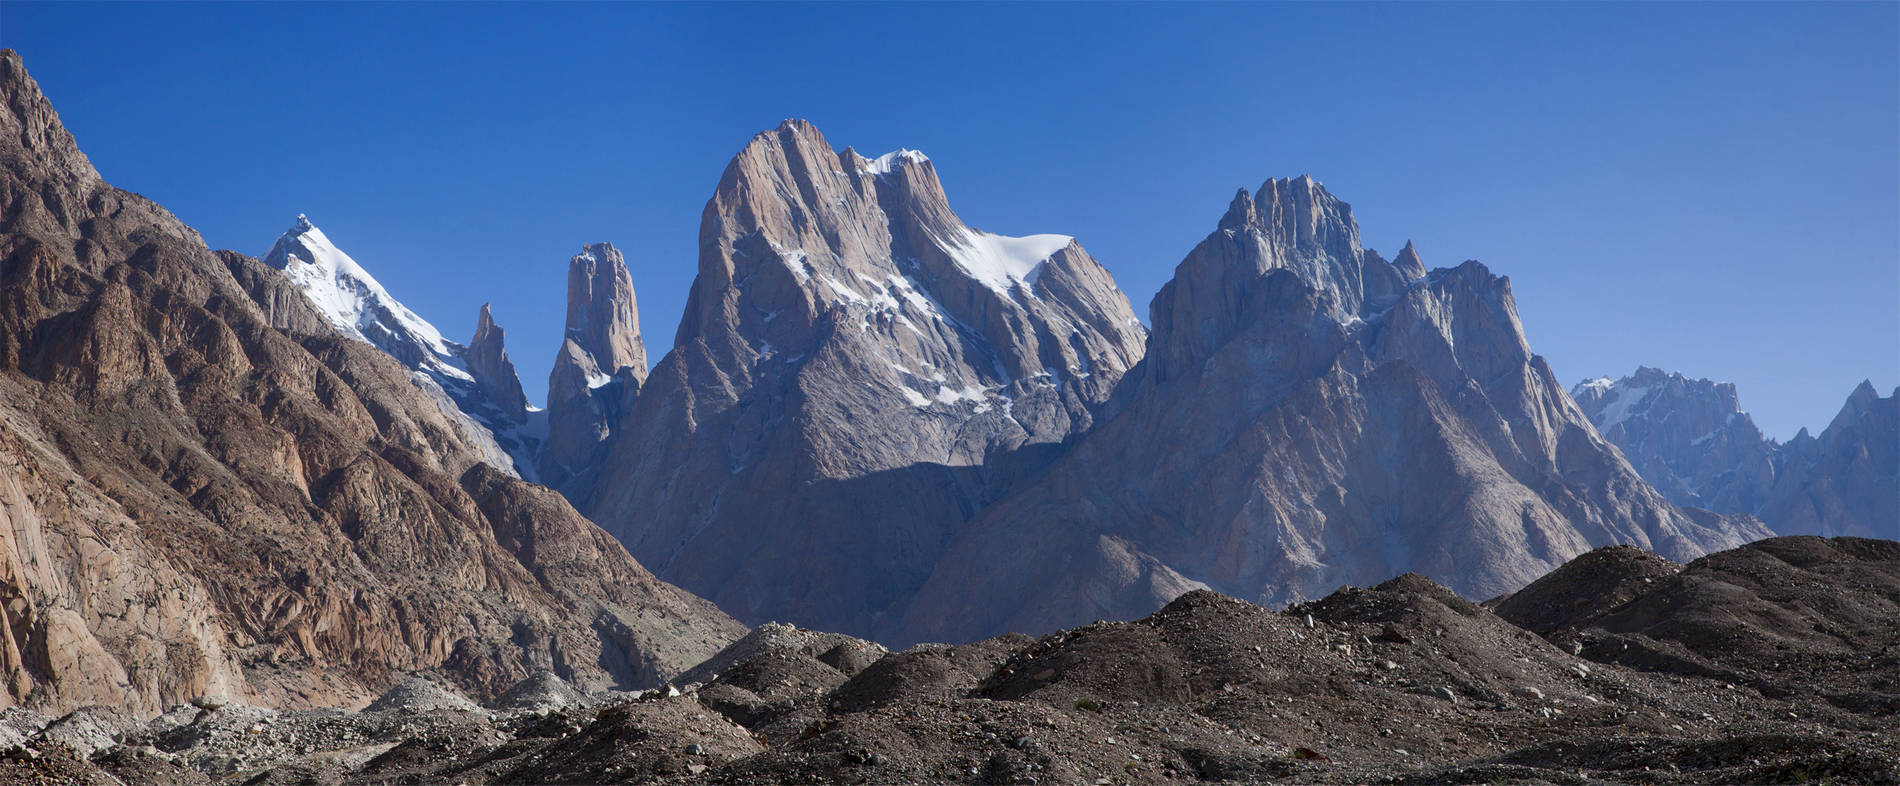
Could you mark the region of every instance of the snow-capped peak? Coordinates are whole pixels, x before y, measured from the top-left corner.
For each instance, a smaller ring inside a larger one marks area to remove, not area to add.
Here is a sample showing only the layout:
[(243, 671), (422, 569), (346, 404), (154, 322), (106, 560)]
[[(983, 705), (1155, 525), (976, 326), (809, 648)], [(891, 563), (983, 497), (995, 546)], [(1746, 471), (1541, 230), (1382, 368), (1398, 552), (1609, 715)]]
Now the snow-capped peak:
[(1608, 392), (1616, 386), (1616, 381), (1607, 376), (1583, 381), (1577, 387), (1577, 391), (1591, 391), (1599, 395)]
[(890, 174), (897, 167), (899, 160), (912, 163), (921, 163), (930, 160), (925, 154), (919, 151), (901, 148), (872, 159), (867, 159), (864, 168), (866, 172), (878, 175)]
[(1599, 431), (1606, 431), (1636, 414), (1636, 408), (1658, 388), (1658, 384), (1642, 384), (1651, 381), (1640, 368), (1636, 378), (1626, 377), (1615, 380), (1605, 376), (1580, 382), (1571, 390), (1571, 395), (1585, 411)]
[[(376, 346), (409, 363), (423, 363), (456, 378), (468, 378), (459, 363), (458, 346), (447, 340), (436, 328), (395, 299), (368, 271), (335, 245), (301, 212), (292, 227), (277, 239), (262, 261), (285, 272), (319, 311), (342, 333)], [(415, 357), (405, 348), (411, 347), (427, 357)]]
[[(532, 480), (538, 452), (546, 437), (546, 415), (518, 400), (502, 400), (487, 392), (470, 369), (467, 346), (447, 340), (439, 330), (393, 297), (367, 270), (335, 245), (302, 213), (291, 227), (276, 240), (262, 261), (282, 271), (341, 334), (370, 344), (410, 368), (412, 380), (436, 400), (444, 413), (462, 422), (493, 465)], [(479, 322), (492, 328), (492, 320), (485, 306)], [(503, 380), (488, 378), (488, 385), (503, 384)], [(519, 381), (505, 380), (517, 390)]]

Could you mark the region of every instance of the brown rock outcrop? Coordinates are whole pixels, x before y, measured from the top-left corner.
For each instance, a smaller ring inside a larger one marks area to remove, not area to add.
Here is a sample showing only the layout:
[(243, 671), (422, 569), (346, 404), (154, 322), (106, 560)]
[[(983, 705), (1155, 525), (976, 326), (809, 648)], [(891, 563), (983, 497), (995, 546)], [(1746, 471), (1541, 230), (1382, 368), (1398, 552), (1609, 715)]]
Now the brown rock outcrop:
[(540, 667), (592, 688), (646, 684), (698, 662), (744, 632), (709, 604), (655, 579), (557, 496), (488, 468), (464, 429), (421, 391), (408, 370), (381, 351), (318, 323), (283, 273), (240, 254), (213, 255), (194, 232), (148, 199), (106, 185), (75, 146), (15, 52), (0, 54), (0, 453), (0, 701), (53, 711), (98, 702), (148, 714), (206, 692), (280, 706), (356, 703), (380, 692), (399, 672), (436, 669), (475, 694), (493, 693)]

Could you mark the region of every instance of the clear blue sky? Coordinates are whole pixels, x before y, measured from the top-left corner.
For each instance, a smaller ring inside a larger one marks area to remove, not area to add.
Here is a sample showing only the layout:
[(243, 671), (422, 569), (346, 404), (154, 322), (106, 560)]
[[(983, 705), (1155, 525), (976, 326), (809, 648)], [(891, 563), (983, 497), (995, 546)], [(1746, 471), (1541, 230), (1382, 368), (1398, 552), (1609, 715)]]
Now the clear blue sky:
[(540, 400), (560, 332), (566, 259), (585, 242), (610, 239), (628, 253), (652, 357), (669, 346), (695, 266), (698, 216), (726, 162), (754, 133), (793, 115), (813, 120), (834, 143), (874, 154), (904, 145), (930, 153), (965, 221), (995, 232), (1075, 234), (1114, 274), (1141, 311), (1187, 250), (1212, 230), (1235, 188), (1309, 172), (1354, 206), (1368, 244), (1389, 254), (1413, 238), (1431, 267), (1477, 258), (1512, 278), (1530, 341), (1566, 382), (1649, 364), (1738, 383), (1745, 406), (1772, 437), (1824, 425), (1863, 377), (1887, 391), (1900, 380), (1900, 7), (1883, 4), (1083, 5), (886, 5), (40, 4), (0, 3), (0, 43), (17, 49), (107, 180), (160, 201), (218, 246), (258, 254), (303, 211), (404, 301), (452, 336), (467, 339), (480, 303), (492, 300), (531, 398)]

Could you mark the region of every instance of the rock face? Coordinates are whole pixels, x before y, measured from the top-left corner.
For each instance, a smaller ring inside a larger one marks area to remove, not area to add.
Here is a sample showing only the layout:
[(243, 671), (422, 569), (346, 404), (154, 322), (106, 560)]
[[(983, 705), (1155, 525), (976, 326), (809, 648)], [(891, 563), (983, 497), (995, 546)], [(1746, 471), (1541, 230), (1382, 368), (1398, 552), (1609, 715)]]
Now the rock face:
[(1106, 271), (1067, 236), (1004, 237), (969, 228), (951, 211), (931, 160), (911, 150), (868, 159), (848, 149), (839, 153), (807, 122), (789, 121), (754, 138), (729, 165), (702, 216), (699, 268), (674, 344), (621, 420), (601, 474), (583, 509), (669, 580), (703, 593), (749, 622), (775, 618), (858, 635), (925, 579), (944, 540), (1025, 464), (1093, 423), (1097, 408), (1142, 351), (1143, 329)]
[(1776, 481), (1763, 504), (1759, 516), (1783, 534), (1847, 535), (1900, 540), (1900, 388), (1882, 398), (1869, 382), (1861, 383), (1818, 439), (1803, 430), (1776, 452)]
[(436, 670), (473, 694), (490, 695), (540, 667), (591, 688), (651, 684), (709, 656), (745, 631), (709, 604), (657, 580), (558, 496), (491, 468), (481, 447), (387, 353), (337, 331), (284, 272), (237, 253), (212, 254), (193, 231), (154, 203), (103, 183), (12, 51), (0, 52), (0, 370), (0, 703), (53, 711), (105, 703), (145, 716), (206, 693), (275, 706), (360, 705), (408, 671)]
[(1121, 382), (1106, 417), (1034, 483), (986, 510), (958, 534), (905, 619), (883, 637), (886, 641), (965, 640), (1006, 630), (1045, 630), (1097, 618), (1127, 618), (1147, 613), (1195, 582), (1265, 605), (1319, 596), (1342, 584), (1366, 585), (1397, 572), (1418, 571), (1471, 598), (1514, 590), (1593, 545), (1629, 542), (1679, 560), (1768, 535), (1759, 522), (1675, 508), (1650, 488), (1598, 433), (1524, 341), (1507, 281), (1475, 261), (1427, 273), (1410, 245), (1392, 262), (1362, 247), (1349, 207), (1308, 177), (1266, 182), (1254, 196), (1241, 191), (1213, 233), (1191, 252), (1153, 301), (1148, 355)]
[(609, 243), (589, 244), (569, 262), (566, 338), (577, 344), (594, 362), (601, 372), (610, 376), (630, 367), (636, 379), (645, 380), (647, 367), (646, 354), (638, 325), (638, 311), (630, 276), (623, 255)]
[[(302, 214), (273, 244), (261, 261), (283, 272), (294, 287), (333, 330), (377, 347), (411, 369), (413, 378), (480, 449), (488, 461), (506, 472), (534, 480), (544, 428), (540, 414), (529, 409), (502, 342), (503, 334), (485, 304), (479, 313), (475, 348), (447, 340), (439, 330), (395, 299), (365, 268), (335, 245)], [(274, 325), (295, 335), (318, 331), (316, 320), (279, 318), (277, 312), (302, 307), (290, 298), (275, 292), (260, 302), (271, 314)]]
[(479, 312), (475, 333), (464, 354), (468, 365), (468, 371), (486, 398), (496, 404), (497, 418), (519, 424), (527, 423), (532, 408), (527, 401), (514, 366), (508, 356), (505, 347), (505, 332), (493, 320), (489, 304), (484, 303)]
[(1754, 514), (1778, 533), (1900, 538), (1900, 422), (1893, 395), (1883, 398), (1865, 381), (1818, 439), (1803, 431), (1784, 446), (1764, 437), (1740, 408), (1734, 386), (1643, 367), (1633, 375), (1613, 381), (1606, 377), (1579, 383), (1572, 395), (1606, 439), (1615, 444), (1650, 483), (1677, 504), (1701, 506), (1717, 512)]
[(570, 260), (565, 335), (549, 377), (548, 444), (540, 460), (542, 481), (583, 505), (599, 473), (607, 442), (627, 404), (637, 395), (648, 374), (645, 349), (638, 325), (638, 312), (630, 275), (621, 253), (609, 243), (591, 244)]
[(1774, 443), (1764, 437), (1741, 406), (1735, 386), (1640, 366), (1634, 375), (1613, 381), (1606, 377), (1582, 382), (1572, 390), (1573, 398), (1604, 437), (1619, 448), (1634, 468), (1671, 502), (1726, 513), (1758, 513), (1774, 477)]

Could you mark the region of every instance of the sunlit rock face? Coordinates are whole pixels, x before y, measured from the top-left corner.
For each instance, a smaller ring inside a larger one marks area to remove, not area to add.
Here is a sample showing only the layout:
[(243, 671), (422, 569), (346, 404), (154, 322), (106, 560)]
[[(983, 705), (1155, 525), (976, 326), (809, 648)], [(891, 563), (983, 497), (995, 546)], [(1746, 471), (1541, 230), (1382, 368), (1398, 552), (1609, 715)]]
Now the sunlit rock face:
[(658, 580), (556, 494), (498, 470), (461, 417), (423, 385), (428, 357), (398, 358), (371, 342), (356, 319), (339, 326), (288, 271), (233, 252), (210, 252), (196, 233), (151, 201), (107, 185), (82, 154), (14, 52), (0, 49), (0, 325), (0, 701), (54, 714), (97, 703), (146, 717), (205, 694), (274, 707), (359, 706), (411, 671), (433, 671), (476, 695), (490, 695), (543, 668), (588, 689), (652, 686), (715, 653), (745, 630), (707, 602)]
[(549, 376), (547, 444), (540, 462), (542, 482), (560, 490), (579, 505), (591, 494), (618, 420), (647, 377), (647, 357), (638, 322), (638, 310), (630, 274), (622, 253), (610, 243), (589, 244), (569, 261), (565, 335)]
[[(296, 332), (316, 331), (320, 322), (341, 335), (375, 346), (411, 370), (411, 379), (476, 446), (488, 462), (504, 472), (534, 481), (545, 428), (539, 412), (529, 407), (503, 343), (505, 336), (485, 304), (478, 315), (475, 335), (468, 346), (445, 338), (443, 333), (393, 296), (363, 265), (335, 245), (306, 215), (299, 214), (290, 228), (279, 236), (260, 261), (277, 272), (302, 298), (267, 296), (258, 301), (278, 328)], [(294, 319), (283, 314), (305, 312), (305, 305), (321, 319)]]
[(864, 633), (923, 582), (949, 534), (1005, 488), (1045, 451), (1087, 428), (1117, 382), (1140, 358), (1145, 332), (1108, 273), (1071, 238), (1062, 235), (1000, 236), (968, 227), (951, 211), (932, 161), (912, 150), (872, 159), (836, 149), (809, 123), (789, 121), (752, 139), (728, 166), (701, 218), (699, 269), (674, 344), (622, 416), (584, 510), (670, 580), (705, 594), (748, 622), (775, 619), (850, 633)]

